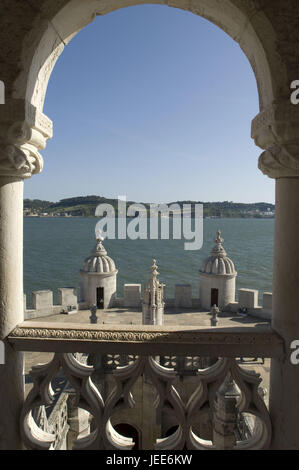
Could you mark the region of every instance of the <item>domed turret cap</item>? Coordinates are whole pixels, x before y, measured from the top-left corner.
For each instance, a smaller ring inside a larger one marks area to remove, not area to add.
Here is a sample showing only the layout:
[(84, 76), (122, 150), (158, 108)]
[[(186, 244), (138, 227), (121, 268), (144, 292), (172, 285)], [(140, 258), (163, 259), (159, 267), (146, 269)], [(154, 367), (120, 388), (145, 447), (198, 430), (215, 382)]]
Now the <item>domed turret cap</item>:
[(215, 245), (212, 250), (210, 256), (204, 260), (201, 267), (200, 272), (205, 274), (224, 275), (233, 275), (237, 274), (235, 270), (234, 264), (230, 258), (228, 258), (225, 250), (221, 244), (225, 241), (221, 236), (220, 230), (218, 230), (215, 241)]
[(107, 254), (107, 252), (102, 244), (103, 238), (97, 235), (96, 243), (91, 255), (85, 259), (82, 269), (83, 272), (94, 273), (103, 273), (101, 274), (110, 273), (114, 273), (116, 270), (117, 272), (114, 261)]

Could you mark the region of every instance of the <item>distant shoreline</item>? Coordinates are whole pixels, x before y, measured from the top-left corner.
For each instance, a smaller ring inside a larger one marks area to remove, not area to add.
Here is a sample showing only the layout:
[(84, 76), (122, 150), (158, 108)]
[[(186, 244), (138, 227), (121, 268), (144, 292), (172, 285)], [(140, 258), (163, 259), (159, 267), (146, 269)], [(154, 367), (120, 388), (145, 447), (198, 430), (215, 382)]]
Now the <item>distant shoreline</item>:
[[(168, 203), (155, 204), (153, 203), (138, 203), (131, 201), (115, 199), (110, 199), (100, 196), (92, 195), (90, 196), (80, 196), (71, 198), (63, 199), (55, 203), (49, 201), (24, 199), (24, 215), (31, 217), (95, 217), (96, 210), (98, 214), (107, 212), (105, 208), (110, 207), (109, 213), (117, 218), (119, 214), (129, 214), (149, 216), (152, 215), (152, 211), (159, 212), (161, 217), (172, 218), (174, 213), (180, 216), (182, 215), (194, 217), (201, 214), (206, 218), (275, 218), (275, 205), (267, 202), (249, 203), (241, 203), (230, 201), (208, 202), (184, 200)], [(138, 204), (134, 209), (134, 204)], [(200, 205), (200, 213), (198, 211)]]

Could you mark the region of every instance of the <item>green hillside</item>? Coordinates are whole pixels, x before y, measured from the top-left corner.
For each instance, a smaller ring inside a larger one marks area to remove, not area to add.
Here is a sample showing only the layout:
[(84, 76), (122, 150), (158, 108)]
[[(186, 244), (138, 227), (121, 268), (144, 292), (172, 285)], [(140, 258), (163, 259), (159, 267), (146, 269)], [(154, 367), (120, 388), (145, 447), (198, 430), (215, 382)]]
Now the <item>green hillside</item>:
[[(91, 196), (82, 196), (64, 199), (57, 202), (24, 199), (24, 215), (33, 215), (64, 216), (62, 215), (93, 217), (97, 206), (102, 203), (110, 204), (114, 207), (115, 213), (118, 216), (118, 200), (93, 195)], [(238, 203), (226, 201), (222, 202), (181, 201), (177, 201), (169, 204), (177, 204), (182, 208), (184, 204), (191, 204), (192, 209), (191, 212), (194, 213), (194, 205), (201, 202), (204, 208), (204, 217), (237, 218), (244, 217), (252, 217), (256, 218), (263, 217), (273, 217), (272, 212), (276, 209), (273, 204), (263, 202), (257, 203)], [(149, 212), (150, 203), (143, 203)], [(133, 204), (133, 201), (127, 201), (127, 206)]]

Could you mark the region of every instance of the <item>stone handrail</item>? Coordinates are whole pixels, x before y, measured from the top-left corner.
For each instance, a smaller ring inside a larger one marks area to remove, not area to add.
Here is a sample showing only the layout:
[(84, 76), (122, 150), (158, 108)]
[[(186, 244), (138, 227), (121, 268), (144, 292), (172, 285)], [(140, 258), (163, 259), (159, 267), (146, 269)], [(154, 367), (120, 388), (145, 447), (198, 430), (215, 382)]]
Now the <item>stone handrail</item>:
[[(83, 438), (78, 438), (73, 445), (74, 449), (92, 449), (129, 450), (134, 448), (134, 441), (119, 434), (113, 426), (112, 418), (116, 411), (125, 412), (136, 405), (132, 391), (138, 380), (144, 380), (154, 388), (157, 398), (154, 404), (157, 414), (168, 413), (176, 425), (176, 430), (168, 437), (162, 436), (152, 441), (153, 448), (158, 450), (185, 449), (195, 450), (210, 449), (268, 449), (271, 442), (272, 428), (269, 413), (259, 390), (261, 379), (260, 374), (243, 369), (235, 359), (241, 357), (282, 357), (284, 353), (283, 341), (269, 326), (203, 328), (176, 326), (132, 326), (65, 324), (26, 321), (15, 328), (8, 337), (8, 341), (16, 350), (31, 351), (56, 352), (50, 363), (34, 366), (30, 372), (34, 385), (24, 403), (20, 421), (22, 438), (26, 449), (53, 449), (58, 436), (40, 428), (33, 418), (36, 408), (51, 405), (53, 398), (52, 381), (60, 371), (73, 390), (75, 398), (75, 405), (89, 413), (93, 418), (93, 431)], [(194, 377), (196, 388), (186, 404), (176, 383), (178, 374), (175, 368), (165, 367), (159, 363), (158, 356), (174, 355), (179, 356), (208, 356), (216, 361), (203, 369), (197, 369)], [(115, 368), (112, 372), (115, 384), (106, 397), (94, 383), (95, 367), (81, 362), (79, 353), (105, 355), (110, 354), (130, 354), (134, 358), (126, 365)], [(199, 419), (208, 412), (212, 414), (213, 436), (208, 440), (202, 439), (194, 430), (195, 418)], [(238, 440), (236, 432), (240, 418), (249, 414), (252, 418), (253, 426), (250, 438)]]
[(145, 355), (198, 355), (205, 356), (230, 357), (255, 356), (272, 358), (277, 357), (282, 357), (284, 353), (283, 341), (277, 333), (267, 325), (248, 327), (221, 327), (213, 328), (182, 326), (127, 325), (123, 326), (109, 325), (94, 325), (36, 322), (26, 321), (15, 328), (8, 337), (8, 341), (18, 350), (24, 351), (57, 352), (69, 353), (82, 352), (88, 353), (93, 352), (114, 354), (119, 353)]

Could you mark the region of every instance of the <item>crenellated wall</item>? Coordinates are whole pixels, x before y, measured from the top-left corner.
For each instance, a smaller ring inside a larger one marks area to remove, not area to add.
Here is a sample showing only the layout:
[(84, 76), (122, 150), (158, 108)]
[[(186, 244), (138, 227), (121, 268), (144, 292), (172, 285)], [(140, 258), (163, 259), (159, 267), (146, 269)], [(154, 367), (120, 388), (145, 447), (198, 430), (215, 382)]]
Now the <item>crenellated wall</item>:
[[(25, 318), (26, 320), (63, 313), (66, 314), (77, 312), (79, 310), (85, 310), (89, 308), (87, 304), (78, 303), (77, 293), (75, 288), (58, 288), (58, 305), (53, 305), (53, 292), (49, 290), (33, 291), (33, 309), (26, 309), (26, 295), (24, 295), (24, 306)], [(241, 288), (238, 291), (238, 301), (231, 302), (224, 311), (236, 313), (241, 309), (246, 309), (247, 314), (260, 319), (271, 320), (272, 312), (272, 293), (266, 292), (263, 295), (263, 299), (262, 306), (258, 305), (259, 290)], [(181, 308), (186, 309), (200, 309), (201, 305), (200, 298), (192, 298), (192, 286), (188, 284), (175, 284), (175, 298), (165, 298), (165, 307), (177, 309)], [(142, 295), (141, 284), (124, 284), (124, 293), (123, 297), (115, 297), (111, 308), (128, 308), (141, 309)]]
[(271, 320), (272, 316), (272, 293), (266, 292), (263, 295), (263, 299), (262, 306), (258, 306), (258, 298), (259, 290), (247, 289), (242, 288), (238, 290), (238, 308), (245, 308), (247, 314), (261, 319), (267, 320)]
[(25, 320), (27, 320), (47, 316), (62, 313), (67, 313), (74, 312), (78, 310), (78, 302), (76, 290), (75, 288), (58, 288), (58, 304), (56, 305), (53, 304), (53, 292), (49, 290), (41, 290), (32, 292), (33, 305), (33, 309), (27, 309), (26, 300), (26, 296), (24, 293), (24, 310)]

